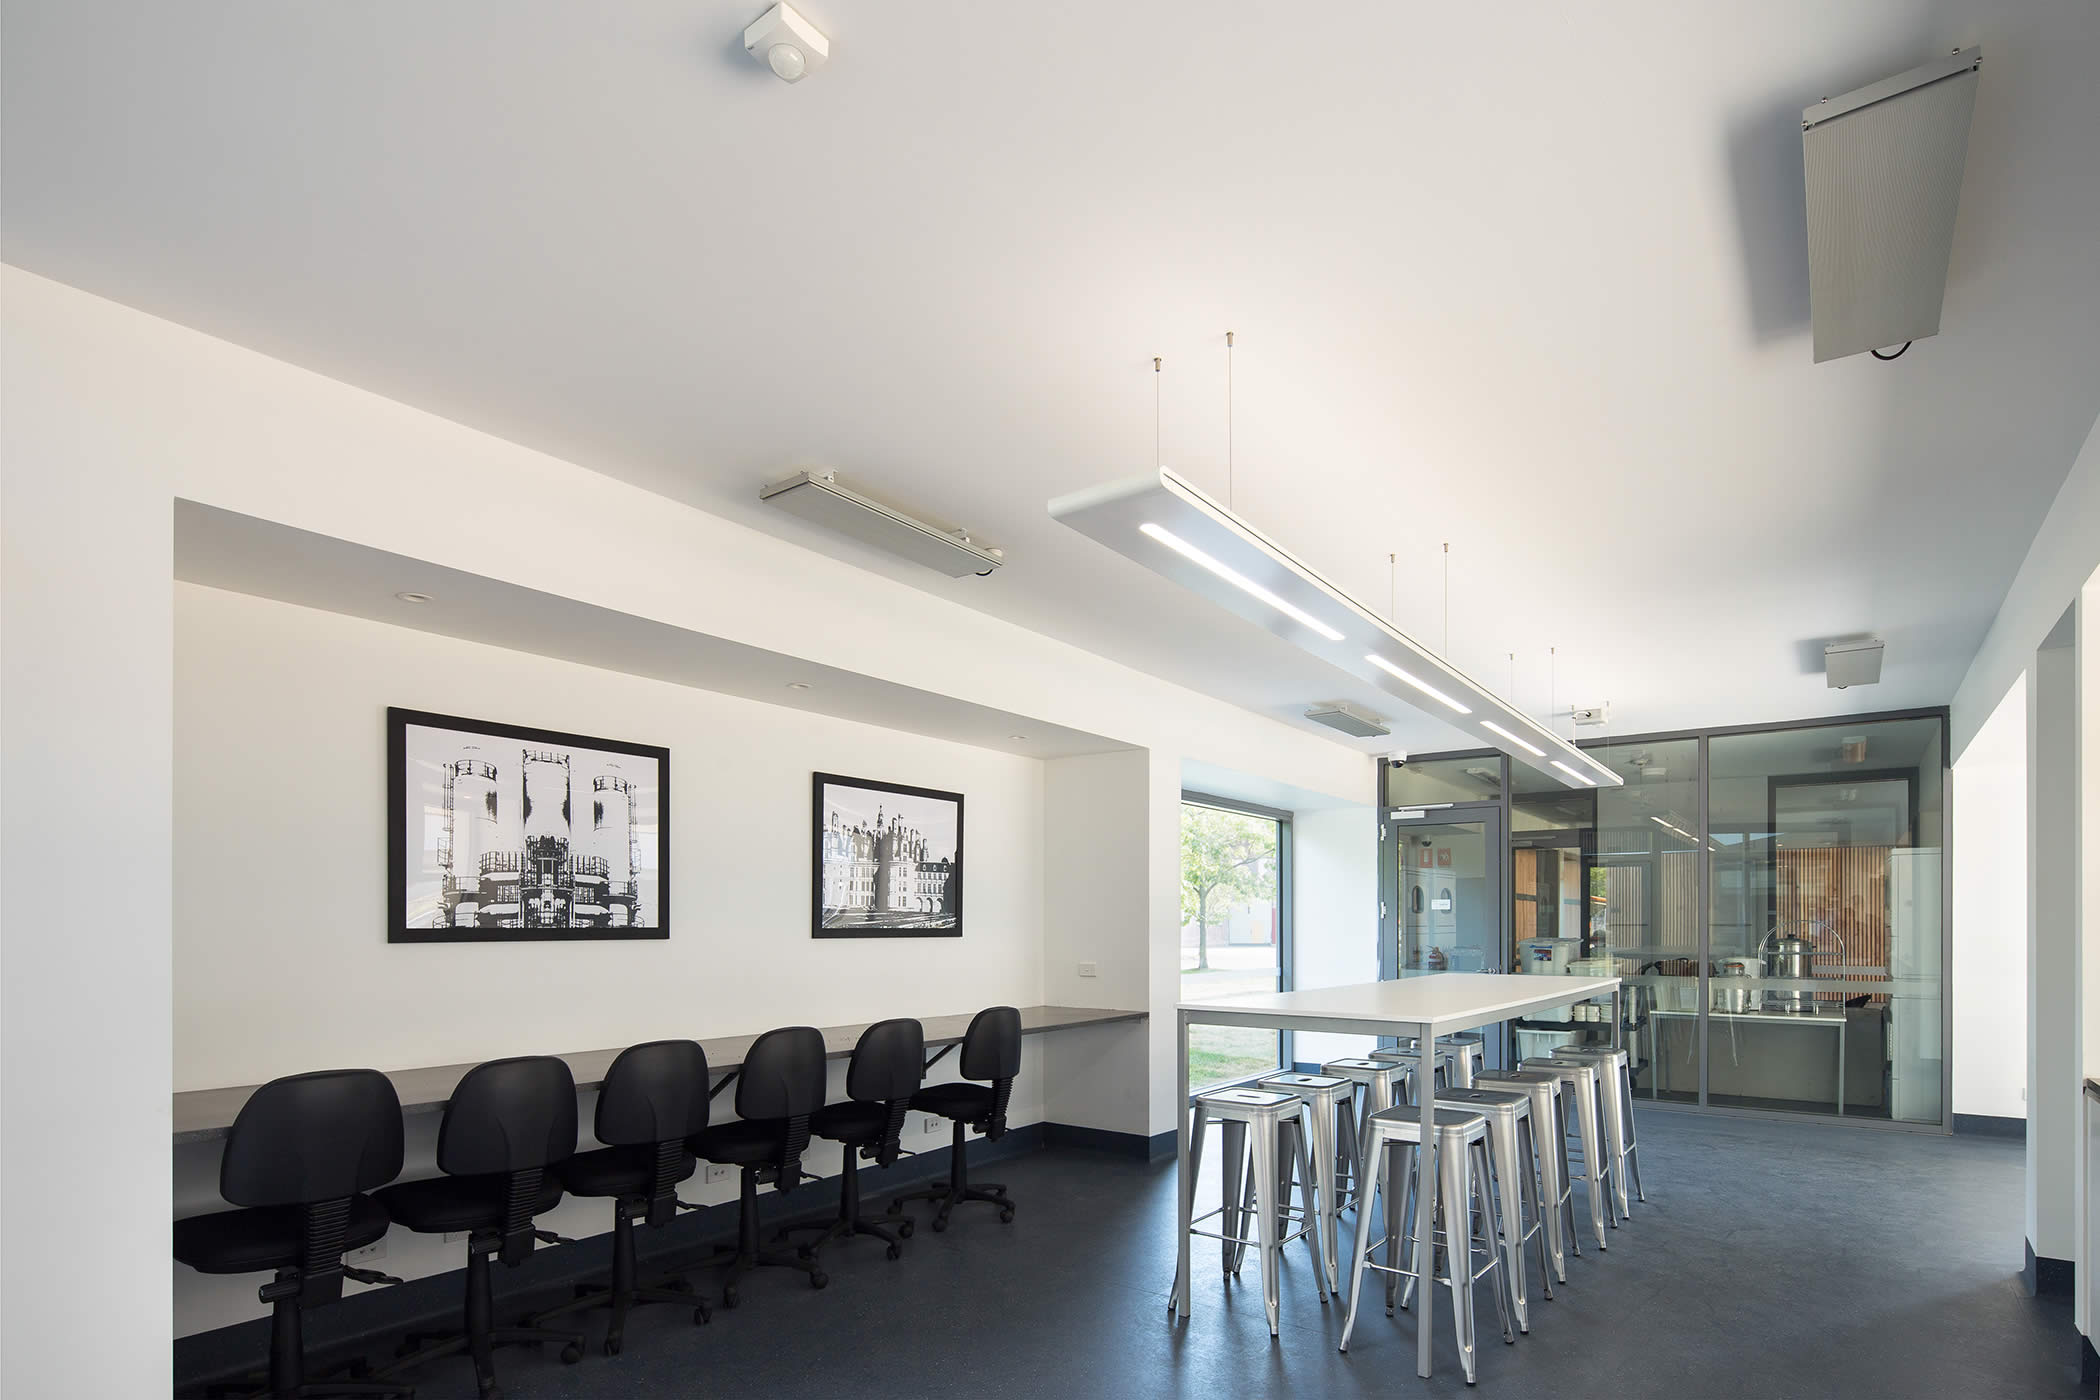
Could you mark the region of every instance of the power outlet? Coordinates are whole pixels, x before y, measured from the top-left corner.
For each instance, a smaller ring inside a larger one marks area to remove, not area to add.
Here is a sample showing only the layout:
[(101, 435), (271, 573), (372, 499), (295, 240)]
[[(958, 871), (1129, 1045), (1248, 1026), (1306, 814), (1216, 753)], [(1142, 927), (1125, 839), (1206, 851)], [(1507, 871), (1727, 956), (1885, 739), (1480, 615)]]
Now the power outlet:
[(928, 1115), (922, 1117), (922, 1132), (929, 1134), (937, 1134), (941, 1132), (943, 1120), (936, 1116)]
[(732, 1165), (728, 1164), (708, 1163), (706, 1167), (705, 1182), (711, 1184), (725, 1181), (730, 1178), (734, 1169)]
[(383, 1260), (387, 1257), (387, 1241), (383, 1236), (380, 1240), (356, 1250), (348, 1252), (344, 1257), (347, 1264), (356, 1267)]
[(1077, 964), (1077, 975), (1082, 978), (1098, 978), (1098, 963), (1091, 961), (1082, 961)]

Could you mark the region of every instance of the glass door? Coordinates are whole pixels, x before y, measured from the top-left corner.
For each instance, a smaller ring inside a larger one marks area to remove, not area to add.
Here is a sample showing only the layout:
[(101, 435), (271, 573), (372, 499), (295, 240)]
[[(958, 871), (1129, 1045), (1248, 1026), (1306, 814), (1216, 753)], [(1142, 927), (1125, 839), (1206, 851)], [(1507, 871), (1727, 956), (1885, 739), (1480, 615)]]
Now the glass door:
[(1386, 842), (1388, 907), (1380, 975), (1386, 979), (1445, 971), (1503, 972), (1509, 964), (1504, 925), (1504, 840), (1500, 807), (1451, 808), (1416, 813), (1399, 808), (1387, 818), (1394, 838)]

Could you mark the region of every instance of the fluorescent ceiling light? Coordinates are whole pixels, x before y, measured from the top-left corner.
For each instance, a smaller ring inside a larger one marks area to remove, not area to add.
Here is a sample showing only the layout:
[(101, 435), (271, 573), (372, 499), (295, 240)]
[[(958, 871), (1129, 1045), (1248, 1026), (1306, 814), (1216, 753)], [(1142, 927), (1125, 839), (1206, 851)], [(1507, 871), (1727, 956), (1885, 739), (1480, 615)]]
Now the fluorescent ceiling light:
[(1480, 722), (1460, 727), (1472, 741), (1492, 743), (1515, 763), (1554, 784), (1569, 788), (1618, 787), (1624, 779), (1395, 626), (1390, 619), (1355, 599), (1227, 507), (1166, 468), (1104, 484), (1050, 501), (1050, 514), (1065, 525), (1343, 673), (1431, 717), (1457, 727), (1459, 715)]
[(1369, 653), (1365, 658), (1368, 662), (1407, 684), (1437, 700), (1460, 714), (1472, 714), (1471, 709), (1418, 677), (1408, 672), (1381, 655)]
[(1147, 522), (1139, 526), (1142, 533), (1173, 550), (1229, 583), (1331, 641), (1342, 641), (1343, 634), (1169, 531), (1155, 523)]
[(1542, 757), (1546, 754), (1544, 750), (1491, 720), (1482, 720), (1481, 725), (1485, 729), (1518, 746), (1534, 756)]

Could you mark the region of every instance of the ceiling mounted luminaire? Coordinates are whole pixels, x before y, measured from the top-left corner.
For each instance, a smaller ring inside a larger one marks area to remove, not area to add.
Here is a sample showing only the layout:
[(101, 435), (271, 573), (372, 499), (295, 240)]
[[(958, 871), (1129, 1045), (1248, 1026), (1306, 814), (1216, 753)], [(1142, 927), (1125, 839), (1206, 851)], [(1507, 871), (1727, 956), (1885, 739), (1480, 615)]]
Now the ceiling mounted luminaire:
[(1479, 731), (1482, 745), (1498, 749), (1541, 776), (1565, 786), (1620, 786), (1623, 779), (1379, 617), (1232, 512), (1166, 468), (1061, 497), (1048, 503), (1055, 519), (1336, 667), (1457, 728)]
[(761, 500), (811, 522), (955, 578), (990, 575), (1005, 562), (1003, 552), (973, 539), (967, 531), (918, 516), (852, 485), (834, 473), (803, 472), (761, 488)]

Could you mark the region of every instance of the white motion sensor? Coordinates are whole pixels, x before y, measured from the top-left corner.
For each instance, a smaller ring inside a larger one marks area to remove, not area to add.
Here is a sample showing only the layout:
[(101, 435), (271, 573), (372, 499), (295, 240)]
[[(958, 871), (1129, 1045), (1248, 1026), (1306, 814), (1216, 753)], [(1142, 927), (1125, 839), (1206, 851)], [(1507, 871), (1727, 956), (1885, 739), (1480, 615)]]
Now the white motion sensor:
[(829, 55), (829, 39), (790, 5), (781, 3), (774, 5), (743, 31), (744, 47), (753, 58), (766, 64), (777, 77), (792, 84), (824, 65)]

